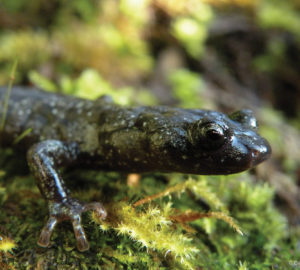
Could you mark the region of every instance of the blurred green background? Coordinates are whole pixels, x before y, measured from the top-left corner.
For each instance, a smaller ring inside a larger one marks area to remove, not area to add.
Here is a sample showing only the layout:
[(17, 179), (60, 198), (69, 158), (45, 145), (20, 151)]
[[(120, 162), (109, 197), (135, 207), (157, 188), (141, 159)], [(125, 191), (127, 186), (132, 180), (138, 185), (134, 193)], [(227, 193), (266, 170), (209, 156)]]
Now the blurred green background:
[[(201, 178), (228, 206), (230, 212), (248, 232), (243, 241), (211, 233), (206, 224), (196, 232), (199, 239), (207, 232), (201, 245), (207, 246), (206, 255), (190, 262), (189, 266), (173, 263), (165, 258), (162, 253), (134, 247), (134, 242), (112, 233), (108, 236), (97, 235), (101, 240), (92, 260), (85, 262), (87, 266), (79, 266), (78, 262), (86, 259), (74, 251), (50, 255), (42, 250), (35, 251), (34, 243), (38, 234), (31, 236), (32, 249), (22, 243), (21, 232), (16, 238), (13, 229), (0, 225), (0, 237), (10, 232), (19, 246), (16, 253), (1, 253), (0, 266), (6, 269), (52, 269), (52, 262), (63, 256), (70, 256), (55, 269), (180, 269), (186, 267), (198, 269), (297, 269), (300, 265), (299, 245), (300, 199), (300, 3), (296, 0), (135, 0), (49, 0), (0, 0), (0, 86), (8, 84), (13, 63), (17, 58), (18, 64), (14, 84), (35, 86), (48, 91), (59, 92), (94, 99), (103, 94), (110, 94), (116, 102), (123, 105), (165, 105), (218, 110), (228, 113), (242, 108), (252, 108), (261, 124), (260, 133), (270, 141), (273, 149), (272, 159), (253, 170), (238, 177), (228, 177), (227, 181), (206, 177)], [(141, 186), (139, 196), (148, 195), (161, 191), (170, 184), (177, 183), (178, 176), (168, 176), (158, 190), (154, 187), (162, 176), (150, 175)], [(18, 182), (8, 180), (12, 185), (11, 191), (1, 180), (0, 191), (0, 200), (2, 207), (11, 205), (9, 191), (13, 194)], [(7, 158), (10, 154), (2, 153), (1, 158), (7, 178), (11, 180)], [(132, 190), (109, 186), (117, 191), (119, 200), (121, 191), (131, 199), (135, 196)], [(100, 176), (101, 180), (108, 185), (108, 179), (121, 179), (123, 176)], [(123, 258), (131, 255), (138, 250), (138, 257), (131, 260)], [(27, 255), (31, 249), (38, 253), (38, 257)], [(11, 223), (18, 224), (18, 220), (6, 220), (5, 224)], [(108, 246), (114, 246), (119, 253), (114, 253)], [(8, 211), (6, 217), (15, 215)], [(40, 268), (38, 258), (43, 258)], [(40, 204), (37, 208), (46, 207)]]

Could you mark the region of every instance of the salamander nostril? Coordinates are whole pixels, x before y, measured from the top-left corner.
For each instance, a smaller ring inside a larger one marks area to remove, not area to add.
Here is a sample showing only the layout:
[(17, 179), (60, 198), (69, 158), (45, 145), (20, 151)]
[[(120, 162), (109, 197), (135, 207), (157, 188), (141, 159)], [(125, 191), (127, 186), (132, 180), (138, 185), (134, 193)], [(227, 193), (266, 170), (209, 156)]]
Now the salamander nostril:
[(259, 156), (260, 152), (261, 151), (256, 150), (252, 150), (251, 154), (252, 156), (252, 158), (257, 158)]
[(270, 145), (264, 140), (262, 144), (256, 149), (255, 148), (250, 150), (251, 158), (252, 159), (251, 166), (254, 166), (269, 158), (271, 154), (272, 151)]

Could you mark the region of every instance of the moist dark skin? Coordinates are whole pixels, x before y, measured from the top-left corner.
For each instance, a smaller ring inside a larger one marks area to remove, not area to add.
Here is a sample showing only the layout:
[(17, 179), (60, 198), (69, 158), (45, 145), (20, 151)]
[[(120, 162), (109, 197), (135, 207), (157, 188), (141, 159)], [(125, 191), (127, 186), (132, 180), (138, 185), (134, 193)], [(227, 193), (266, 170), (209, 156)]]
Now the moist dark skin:
[[(88, 210), (94, 210), (104, 219), (107, 214), (102, 204), (98, 202), (86, 203), (72, 198), (59, 171), (59, 167), (76, 166), (83, 168), (96, 168), (100, 170), (132, 172), (142, 173), (154, 171), (212, 175), (237, 173), (251, 168), (265, 160), (271, 155), (271, 149), (267, 141), (257, 134), (257, 122), (250, 110), (242, 110), (229, 115), (213, 111), (193, 109), (184, 109), (160, 106), (127, 108), (114, 104), (110, 98), (105, 96), (95, 101), (86, 100), (68, 96), (44, 92), (36, 89), (20, 87), (14, 87), (12, 91), (9, 102), (4, 129), (0, 131), (1, 147), (12, 147), (27, 154), (27, 161), (42, 194), (48, 203), (49, 211), (49, 218), (41, 233), (38, 244), (44, 247), (49, 246), (51, 235), (56, 225), (63, 220), (68, 220), (72, 222), (78, 249), (83, 252), (88, 249), (89, 245), (81, 223), (81, 213)], [(6, 89), (0, 87), (0, 115), (3, 115), (3, 101)], [(33, 130), (18, 143), (14, 144), (15, 139), (29, 128)]]

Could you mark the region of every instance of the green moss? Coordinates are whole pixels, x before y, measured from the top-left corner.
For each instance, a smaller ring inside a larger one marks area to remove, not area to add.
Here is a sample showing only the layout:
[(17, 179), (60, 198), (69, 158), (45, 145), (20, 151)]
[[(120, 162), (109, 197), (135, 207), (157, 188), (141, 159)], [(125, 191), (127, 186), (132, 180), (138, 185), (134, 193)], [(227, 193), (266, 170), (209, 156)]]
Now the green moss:
[[(79, 171), (67, 173), (66, 179), (73, 179), (70, 183), (74, 196), (86, 201), (103, 201), (109, 213), (108, 220), (99, 226), (93, 222), (89, 215), (85, 215), (83, 221), (92, 248), (86, 254), (76, 251), (73, 233), (69, 223), (63, 223), (56, 229), (52, 239), (52, 246), (47, 249), (37, 247), (36, 241), (47, 215), (47, 208), (31, 177), (5, 175), (5, 192), (0, 193), (1, 210), (0, 217), (3, 225), (0, 233), (9, 235), (17, 244), (13, 257), (7, 257), (8, 262), (20, 269), (25, 269), (24, 262), (27, 266), (40, 264), (45, 269), (55, 269), (54, 263), (60, 264), (61, 269), (75, 268), (84, 263), (83, 269), (134, 269), (193, 269), (198, 266), (207, 269), (238, 269), (246, 264), (249, 269), (265, 269), (258, 266), (279, 264), (281, 268), (291, 260), (293, 256), (283, 257), (279, 263), (274, 252), (280, 245), (286, 252), (291, 251), (294, 245), (288, 244), (285, 219), (272, 206), (273, 190), (266, 185), (254, 185), (246, 174), (230, 177), (200, 177), (186, 181), (179, 175), (165, 175), (167, 181), (163, 181), (160, 175), (148, 175), (142, 178), (139, 186), (133, 188), (126, 185), (126, 179), (117, 173), (106, 174), (94, 172)], [(245, 234), (241, 236), (232, 230), (226, 223), (210, 218), (199, 219), (187, 224), (193, 230), (172, 222), (170, 216), (190, 209), (196, 212), (207, 212), (207, 204), (213, 209), (223, 208), (226, 203), (230, 213), (237, 221)], [(171, 190), (168, 196), (164, 196), (134, 209), (132, 203), (147, 195), (152, 195), (165, 190)], [(79, 181), (81, 188), (77, 192)], [(239, 265), (240, 260), (245, 264)], [(259, 252), (259, 257), (255, 256)]]
[(181, 107), (190, 108), (197, 108), (210, 109), (214, 106), (202, 98), (206, 92), (205, 88), (205, 84), (201, 77), (200, 77), (198, 73), (195, 73), (185, 69), (177, 69), (170, 74), (168, 78), (169, 83), (172, 87), (172, 91), (173, 95), (179, 102)]
[[(172, 33), (185, 48), (190, 55), (195, 58), (200, 57), (203, 53), (205, 49), (205, 43), (207, 36), (207, 25), (211, 20), (213, 16), (213, 12), (210, 6), (200, 1), (183, 1), (186, 3), (182, 3), (186, 9), (186, 14), (179, 14), (182, 16), (175, 17), (172, 23)], [(193, 6), (193, 8), (190, 7)]]
[(118, 104), (125, 105), (140, 104), (149, 105), (153, 105), (157, 103), (156, 98), (148, 90), (144, 89), (140, 89), (138, 90), (128, 86), (116, 89), (95, 70), (91, 69), (88, 69), (83, 71), (77, 79), (72, 79), (67, 76), (63, 76), (60, 81), (58, 85), (53, 82), (35, 71), (31, 71), (29, 74), (29, 78), (33, 84), (40, 88), (48, 91), (55, 92), (60, 91), (66, 94), (70, 94), (75, 95), (82, 98), (93, 99), (98, 98), (103, 95), (108, 95), (112, 97), (114, 101)]
[(274, 38), (269, 40), (267, 46), (266, 52), (262, 55), (256, 57), (253, 62), (254, 66), (258, 71), (265, 72), (270, 72), (274, 71), (280, 67), (285, 59), (286, 50), (285, 45), (286, 47), (285, 41), (281, 39), (283, 38), (278, 38)]
[[(16, 73), (16, 81), (19, 82), (22, 77), (31, 69), (39, 65), (44, 62), (49, 60), (50, 55), (50, 51), (48, 35), (44, 31), (39, 32), (35, 32), (30, 30), (23, 30), (25, 31), (11, 32), (7, 32), (0, 36), (0, 62), (2, 71), (0, 77), (0, 84), (5, 84), (5, 82), (9, 81), (9, 76), (11, 68), (11, 63), (17, 59), (18, 59), (19, 67)], [(35, 57), (31, 56), (35, 55)]]
[[(114, 82), (113, 76), (118, 76), (118, 84), (124, 80), (133, 82), (148, 73), (152, 65), (152, 59), (148, 54), (148, 46), (144, 39), (140, 38), (142, 30), (138, 25), (135, 18), (128, 16), (124, 16), (125, 8), (118, 8), (118, 3), (111, 1), (92, 1), (88, 2), (80, 0), (73, 1), (70, 5), (60, 0), (56, 1), (60, 8), (54, 9), (51, 3), (48, 7), (43, 5), (43, 1), (36, 1), (36, 7), (29, 5), (24, 10), (24, 0), (16, 0), (20, 4), (14, 6), (5, 1), (3, 8), (10, 16), (17, 16), (14, 12), (24, 11), (24, 25), (17, 27), (18, 31), (2, 31), (0, 26), (0, 67), (1, 73), (0, 84), (5, 84), (8, 77), (10, 64), (15, 58), (19, 58), (19, 68), (17, 76), (17, 82), (25, 81), (28, 73), (31, 69), (44, 71), (47, 76), (57, 80), (63, 75), (73, 75), (87, 68), (93, 68)], [(44, 20), (43, 11), (50, 16), (52, 12), (51, 21), (44, 24), (38, 24)], [(35, 23), (40, 25), (34, 29), (30, 25)], [(140, 17), (146, 18), (145, 13), (140, 13)], [(37, 20), (36, 23), (30, 19)]]
[(258, 8), (257, 16), (259, 24), (263, 27), (270, 28), (277, 28), (286, 30), (291, 32), (296, 35), (297, 38), (300, 38), (299, 34), (300, 20), (299, 15), (296, 9), (297, 5), (296, 1), (286, 1), (270, 0), (260, 1)]

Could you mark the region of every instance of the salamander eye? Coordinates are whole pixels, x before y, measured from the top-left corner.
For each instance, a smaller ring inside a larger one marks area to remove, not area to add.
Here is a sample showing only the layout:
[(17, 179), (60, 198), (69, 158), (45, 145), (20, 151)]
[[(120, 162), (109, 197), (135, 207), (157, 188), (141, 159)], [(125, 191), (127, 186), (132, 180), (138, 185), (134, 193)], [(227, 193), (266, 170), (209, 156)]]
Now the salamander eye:
[(189, 132), (189, 139), (192, 143), (193, 145), (198, 146), (204, 149), (209, 150), (215, 150), (221, 147), (226, 141), (227, 137), (226, 132), (223, 127), (213, 122), (198, 122), (194, 123)]
[(223, 128), (219, 125), (215, 123), (206, 123), (201, 127), (201, 131), (203, 146), (204, 148), (208, 148), (214, 150), (222, 145), (223, 145), (224, 142), (226, 138)]
[(202, 127), (202, 133), (206, 138), (212, 142), (223, 142), (224, 140), (224, 132), (222, 128), (218, 125), (213, 123), (208, 123), (208, 124)]

